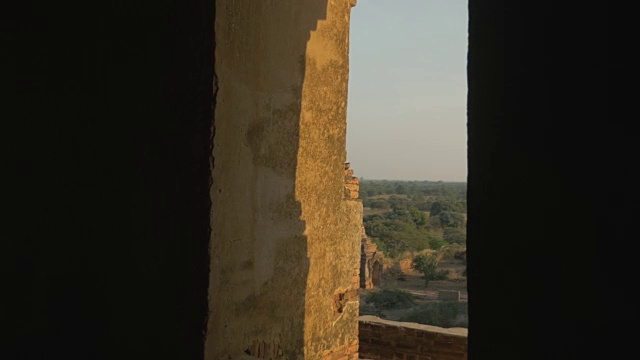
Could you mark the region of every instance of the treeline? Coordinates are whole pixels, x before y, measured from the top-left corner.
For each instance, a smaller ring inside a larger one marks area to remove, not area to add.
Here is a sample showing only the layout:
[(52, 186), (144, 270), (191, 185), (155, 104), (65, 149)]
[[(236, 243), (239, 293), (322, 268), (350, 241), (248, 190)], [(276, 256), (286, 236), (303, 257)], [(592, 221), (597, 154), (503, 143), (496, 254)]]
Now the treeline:
[(360, 180), (360, 195), (365, 209), (364, 226), (369, 237), (390, 257), (394, 257), (406, 251), (419, 251), (427, 249), (437, 250), (448, 244), (466, 245), (466, 183), (458, 183), (419, 181)]
[(361, 178), (360, 196), (363, 198), (386, 194), (405, 195), (412, 197), (419, 196), (436, 196), (449, 198), (461, 201), (466, 201), (467, 186), (466, 182), (421, 181), (407, 181), (385, 180), (366, 180)]

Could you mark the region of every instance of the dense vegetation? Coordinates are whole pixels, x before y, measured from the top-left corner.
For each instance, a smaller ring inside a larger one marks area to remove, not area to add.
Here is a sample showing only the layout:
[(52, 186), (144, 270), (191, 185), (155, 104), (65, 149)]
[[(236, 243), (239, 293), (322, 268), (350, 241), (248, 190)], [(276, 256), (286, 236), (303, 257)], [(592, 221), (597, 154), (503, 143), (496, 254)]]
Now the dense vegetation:
[(461, 327), (468, 328), (468, 308), (466, 302), (446, 301), (440, 302), (428, 302), (420, 304), (412, 309), (406, 314), (401, 317), (399, 321), (431, 325), (445, 328), (456, 327)]
[(396, 308), (407, 308), (411, 307), (415, 305), (414, 298), (411, 294), (404, 291), (396, 290), (382, 290), (382, 291), (369, 294), (363, 301), (367, 304), (372, 304), (375, 308), (380, 309), (386, 310)]
[(390, 257), (395, 257), (406, 251), (419, 251), (427, 249), (437, 250), (448, 244), (459, 244), (464, 245), (466, 241), (466, 215), (467, 211), (466, 194), (467, 188), (466, 183), (454, 183), (450, 182), (370, 180), (361, 179), (360, 186), (360, 194), (365, 210), (364, 224), (368, 236)]

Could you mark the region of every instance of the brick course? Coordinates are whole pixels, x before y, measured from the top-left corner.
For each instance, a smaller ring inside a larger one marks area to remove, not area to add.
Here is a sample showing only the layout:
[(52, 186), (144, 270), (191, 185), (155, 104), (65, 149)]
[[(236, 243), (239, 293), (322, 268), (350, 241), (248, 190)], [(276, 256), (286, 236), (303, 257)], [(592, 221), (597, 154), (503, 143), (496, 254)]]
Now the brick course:
[(384, 320), (373, 316), (361, 316), (359, 322), (359, 336), (360, 344), (359, 349), (360, 359), (375, 360), (467, 360), (468, 356), (467, 345), (467, 329), (446, 329), (412, 323), (407, 323)]

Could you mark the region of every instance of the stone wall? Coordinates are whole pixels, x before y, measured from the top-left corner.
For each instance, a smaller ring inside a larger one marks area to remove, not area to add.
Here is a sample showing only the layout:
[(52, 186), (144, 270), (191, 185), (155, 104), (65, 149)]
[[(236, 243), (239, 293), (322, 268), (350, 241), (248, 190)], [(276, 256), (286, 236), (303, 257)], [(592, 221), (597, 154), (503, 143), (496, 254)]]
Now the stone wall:
[(215, 19), (215, 70), (218, 88), (216, 96), (211, 197), (212, 208), (210, 257), (209, 308), (205, 346), (205, 360), (232, 359), (247, 355), (267, 359), (340, 359), (348, 355), (356, 358), (359, 304), (354, 286), (360, 262), (360, 229), (362, 225), (362, 204), (357, 198), (345, 198), (346, 126), (346, 103), (348, 83), (348, 51), (351, 2), (347, 0), (295, 0), (261, 1), (217, 0)]
[(467, 329), (461, 328), (446, 329), (433, 326), (384, 320), (374, 316), (361, 316), (359, 320), (359, 338), (360, 342), (359, 353), (361, 359), (380, 360), (464, 360), (468, 359), (467, 342)]

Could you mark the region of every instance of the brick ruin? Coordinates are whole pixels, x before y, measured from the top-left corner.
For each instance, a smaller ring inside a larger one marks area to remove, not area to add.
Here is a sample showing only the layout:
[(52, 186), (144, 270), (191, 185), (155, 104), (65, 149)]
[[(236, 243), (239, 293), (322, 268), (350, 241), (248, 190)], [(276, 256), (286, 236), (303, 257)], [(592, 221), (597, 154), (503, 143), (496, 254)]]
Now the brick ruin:
[(360, 288), (369, 289), (381, 285), (384, 260), (384, 256), (383, 252), (377, 249), (377, 245), (370, 240), (367, 236), (363, 225), (362, 229), (361, 252), (360, 283)]
[[(348, 201), (354, 201), (361, 205), (361, 201), (359, 198), (359, 178), (354, 176), (354, 170), (349, 168), (352, 165), (348, 162), (344, 164), (345, 174), (344, 176), (345, 198)], [(355, 291), (357, 294), (357, 289), (361, 287), (362, 266), (358, 266), (353, 269), (351, 284), (351, 288), (350, 291)], [(365, 228), (362, 226), (363, 230)], [(359, 297), (357, 300), (359, 301)]]
[[(383, 252), (377, 249), (377, 245), (368, 238), (365, 231), (364, 226), (362, 226), (361, 231), (361, 245), (360, 243), (361, 255), (360, 266), (357, 272), (354, 272), (354, 281), (356, 281), (355, 276), (358, 276), (358, 287), (366, 289), (372, 288), (381, 284), (384, 257)], [(348, 199), (359, 199), (359, 178), (354, 176), (354, 170), (350, 169), (351, 163), (345, 163), (345, 197)]]
[(348, 162), (344, 164), (345, 172), (345, 180), (344, 178), (345, 186), (345, 197), (351, 200), (355, 200), (359, 198), (359, 178), (354, 176), (354, 170), (349, 168), (352, 165)]

